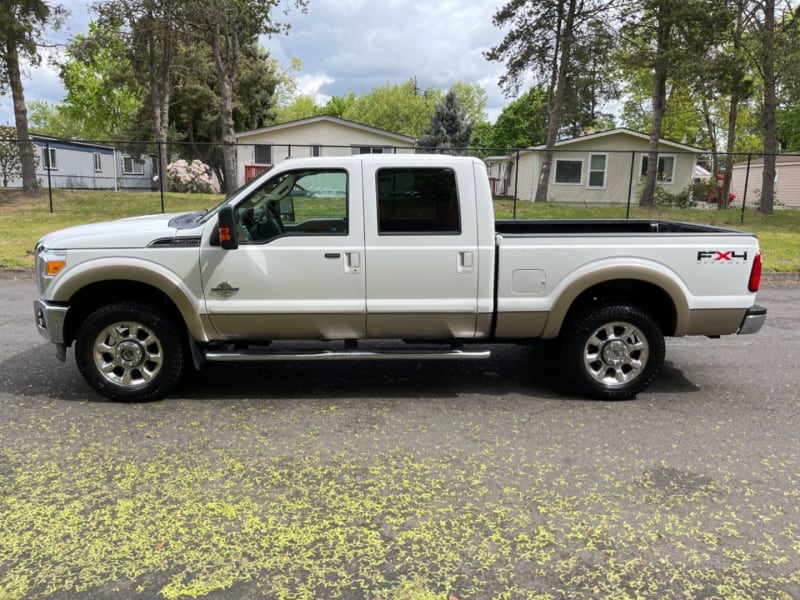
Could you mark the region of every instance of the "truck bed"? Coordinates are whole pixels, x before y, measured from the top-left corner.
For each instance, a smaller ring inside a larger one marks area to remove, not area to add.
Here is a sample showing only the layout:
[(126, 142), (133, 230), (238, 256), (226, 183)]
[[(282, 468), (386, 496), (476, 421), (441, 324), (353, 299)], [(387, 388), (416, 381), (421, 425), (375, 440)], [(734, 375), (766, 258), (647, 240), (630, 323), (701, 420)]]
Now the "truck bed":
[(518, 235), (533, 235), (596, 234), (622, 234), (671, 233), (721, 233), (728, 234), (741, 232), (729, 229), (707, 225), (674, 221), (633, 219), (613, 219), (609, 220), (599, 219), (564, 220), (555, 219), (543, 220), (496, 220), (495, 225), (496, 233), (509, 236)]

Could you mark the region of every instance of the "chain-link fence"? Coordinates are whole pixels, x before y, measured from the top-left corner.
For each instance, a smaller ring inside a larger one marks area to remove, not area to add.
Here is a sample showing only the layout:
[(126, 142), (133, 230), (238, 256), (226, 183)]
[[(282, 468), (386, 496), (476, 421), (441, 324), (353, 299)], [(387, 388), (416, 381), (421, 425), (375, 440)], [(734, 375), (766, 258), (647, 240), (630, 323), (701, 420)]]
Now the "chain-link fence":
[[(40, 188), (51, 192), (55, 189), (138, 191), (160, 192), (162, 196), (167, 192), (203, 192), (220, 193), (243, 184), (278, 163), (291, 158), (381, 153), (404, 154), (421, 152), (419, 148), (371, 143), (342, 145), (254, 143), (231, 145), (226, 149), (236, 162), (234, 181), (227, 181), (224, 168), (226, 148), (218, 144), (183, 143), (75, 141), (33, 136), (37, 180)], [(605, 140), (587, 137), (585, 142), (579, 138), (553, 151), (549, 172), (545, 172), (546, 154), (542, 148), (510, 149), (471, 149), (451, 152), (481, 157), (486, 165), (493, 196), (521, 202), (539, 199), (549, 202), (590, 206), (621, 205), (639, 205), (649, 164), (649, 153), (646, 147), (620, 148)], [(764, 155), (738, 154), (731, 157), (732, 168), (726, 170), (727, 156), (719, 155), (715, 160), (707, 153), (681, 145), (667, 146), (658, 151), (654, 203), (674, 206), (703, 208), (756, 206), (760, 203)], [(774, 206), (800, 209), (800, 155), (778, 155), (776, 161)], [(0, 140), (0, 174), (5, 190), (22, 187), (17, 140)]]

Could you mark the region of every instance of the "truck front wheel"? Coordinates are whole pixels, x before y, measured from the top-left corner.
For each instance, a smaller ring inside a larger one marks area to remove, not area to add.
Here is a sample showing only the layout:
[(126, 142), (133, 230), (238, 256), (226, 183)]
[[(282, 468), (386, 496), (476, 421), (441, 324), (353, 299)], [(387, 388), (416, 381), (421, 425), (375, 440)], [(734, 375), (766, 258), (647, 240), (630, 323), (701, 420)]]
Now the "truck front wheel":
[(561, 361), (568, 382), (573, 384), (578, 390), (596, 399), (609, 400), (623, 400), (632, 398), (650, 384), (662, 366), (665, 354), (664, 336), (659, 326), (647, 312), (636, 306), (625, 304), (606, 304), (581, 312), (566, 329), (561, 340)]
[(154, 400), (163, 397), (180, 379), (184, 366), (184, 351), (178, 331), (166, 315), (152, 306), (135, 303), (123, 302), (102, 307), (89, 315), (80, 327), (76, 339), (76, 362), (83, 377), (95, 390), (113, 400), (134, 401)]

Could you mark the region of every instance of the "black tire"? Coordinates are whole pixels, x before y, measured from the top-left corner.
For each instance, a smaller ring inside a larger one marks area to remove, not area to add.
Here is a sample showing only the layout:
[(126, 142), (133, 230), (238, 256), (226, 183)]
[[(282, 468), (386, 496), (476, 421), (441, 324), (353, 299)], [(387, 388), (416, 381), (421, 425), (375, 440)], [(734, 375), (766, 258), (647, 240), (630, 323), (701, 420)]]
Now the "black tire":
[(604, 304), (592, 307), (580, 313), (565, 327), (560, 344), (560, 356), (566, 382), (578, 392), (599, 400), (626, 400), (634, 397), (651, 383), (663, 364), (665, 353), (664, 335), (651, 315), (637, 306), (625, 304)]
[(130, 401), (148, 401), (162, 398), (180, 379), (185, 367), (186, 355), (178, 330), (164, 313), (150, 305), (128, 302), (121, 302), (102, 307), (89, 315), (80, 327), (76, 337), (75, 353), (77, 366), (85, 380), (99, 393), (113, 400)]

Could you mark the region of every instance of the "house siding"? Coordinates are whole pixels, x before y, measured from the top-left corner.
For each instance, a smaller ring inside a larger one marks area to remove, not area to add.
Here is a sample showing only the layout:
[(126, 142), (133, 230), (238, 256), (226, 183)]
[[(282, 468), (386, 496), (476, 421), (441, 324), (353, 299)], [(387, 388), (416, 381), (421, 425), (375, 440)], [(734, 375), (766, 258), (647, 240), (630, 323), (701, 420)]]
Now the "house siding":
[[(642, 157), (648, 155), (649, 143), (645, 136), (624, 131), (575, 139), (563, 142), (555, 149), (548, 187), (548, 201), (562, 203), (597, 204), (623, 204), (628, 202), (630, 195), (632, 203), (637, 201), (642, 187), (640, 174)], [(515, 154), (502, 160), (507, 161), (506, 171), (510, 173), (508, 189), (508, 195), (515, 196), (520, 200), (534, 200), (545, 149), (538, 147), (520, 151), (518, 166)], [(688, 147), (664, 142), (659, 147), (659, 156), (674, 156), (673, 182), (658, 182), (667, 193), (675, 194), (687, 190), (692, 181), (698, 150), (692, 151)], [(560, 183), (556, 181), (556, 164), (559, 160), (581, 161), (581, 181), (577, 183)], [(592, 154), (604, 155), (606, 164), (604, 185), (599, 187), (589, 186), (589, 167)]]
[[(36, 178), (41, 186), (64, 189), (114, 189), (115, 182), (114, 173), (114, 149), (107, 147), (86, 145), (57, 140), (46, 140), (34, 137), (32, 140), (37, 157)], [(9, 180), (9, 187), (22, 187), (21, 178)], [(45, 156), (46, 151), (56, 160), (50, 169), (50, 162)], [(99, 155), (99, 169), (95, 169), (95, 155)]]
[[(791, 208), (800, 208), (800, 156), (776, 156), (775, 200), (777, 205), (781, 205)], [(763, 173), (763, 159), (757, 159), (750, 162), (748, 174), (748, 163), (740, 163), (733, 166), (731, 177), (731, 192), (736, 194), (736, 203), (744, 202), (749, 206), (756, 206), (760, 201)]]
[[(122, 153), (117, 154), (117, 189), (121, 191), (153, 191), (159, 189), (159, 182), (154, 176), (154, 163), (156, 159), (152, 156), (144, 154), (142, 155)], [(126, 159), (132, 159), (142, 160), (142, 173), (126, 173), (124, 168)]]
[[(319, 146), (324, 156), (350, 155), (357, 152), (359, 147), (385, 148), (387, 152), (404, 147), (413, 152), (415, 140), (407, 136), (398, 135), (331, 117), (321, 117), (273, 126), (259, 130), (237, 133), (237, 157), (239, 184), (244, 183), (247, 165), (271, 166), (291, 157), (303, 157), (312, 156), (313, 146)], [(256, 145), (271, 145), (271, 165), (256, 161)]]
[[(32, 136), (32, 140), (37, 157), (36, 177), (40, 186), (58, 189), (81, 189), (106, 190), (150, 191), (158, 188), (158, 181), (153, 177), (154, 171), (153, 157), (146, 154), (141, 155), (121, 153), (110, 147)], [(132, 156), (142, 160), (142, 173), (124, 173), (124, 159)], [(9, 187), (22, 187), (21, 178), (9, 180)], [(50, 158), (55, 159), (52, 165)]]

